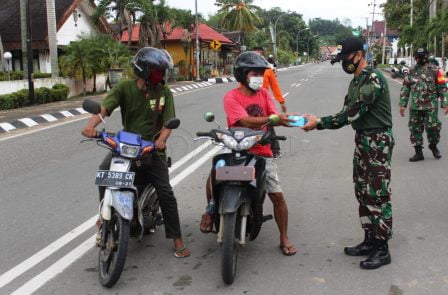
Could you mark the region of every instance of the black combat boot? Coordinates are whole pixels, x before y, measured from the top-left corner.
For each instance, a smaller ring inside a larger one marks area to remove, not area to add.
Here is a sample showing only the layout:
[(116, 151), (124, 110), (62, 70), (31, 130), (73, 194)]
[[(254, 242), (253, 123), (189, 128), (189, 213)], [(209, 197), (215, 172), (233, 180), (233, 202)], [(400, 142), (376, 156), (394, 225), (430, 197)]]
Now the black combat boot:
[(391, 257), (389, 252), (388, 247), (387, 241), (381, 240), (375, 240), (374, 242), (375, 246), (373, 250), (370, 254), (368, 258), (365, 260), (360, 262), (360, 267), (364, 269), (375, 269), (380, 267), (391, 263)]
[(436, 159), (440, 159), (441, 157), (440, 151), (438, 149), (436, 144), (429, 144), (428, 148), (432, 151), (433, 155)]
[(415, 149), (415, 155), (413, 157), (409, 158), (409, 161), (414, 162), (424, 160), (424, 158), (422, 150), (422, 146), (416, 146), (414, 147)]
[(349, 246), (344, 248), (344, 251), (346, 255), (353, 256), (360, 256), (369, 255), (370, 253), (374, 248), (373, 238), (372, 233), (371, 231), (365, 231), (365, 238), (363, 242), (356, 246)]

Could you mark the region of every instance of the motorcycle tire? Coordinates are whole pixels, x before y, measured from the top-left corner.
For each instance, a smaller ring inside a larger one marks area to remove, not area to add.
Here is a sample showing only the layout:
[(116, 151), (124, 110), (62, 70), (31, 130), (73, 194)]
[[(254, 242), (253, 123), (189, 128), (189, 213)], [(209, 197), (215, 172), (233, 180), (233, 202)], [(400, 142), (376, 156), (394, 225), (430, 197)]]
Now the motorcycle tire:
[(233, 284), (235, 277), (237, 268), (238, 246), (237, 232), (236, 227), (238, 215), (234, 211), (234, 213), (225, 214), (224, 217), (223, 247), (222, 252), (222, 277), (223, 281), (227, 284)]
[(122, 217), (116, 212), (114, 212), (111, 219), (108, 223), (108, 228), (103, 228), (102, 230), (108, 230), (107, 238), (104, 249), (100, 248), (99, 255), (99, 280), (102, 286), (109, 288), (115, 285), (120, 277), (123, 270), (126, 258), (128, 245), (130, 234), (130, 222)]

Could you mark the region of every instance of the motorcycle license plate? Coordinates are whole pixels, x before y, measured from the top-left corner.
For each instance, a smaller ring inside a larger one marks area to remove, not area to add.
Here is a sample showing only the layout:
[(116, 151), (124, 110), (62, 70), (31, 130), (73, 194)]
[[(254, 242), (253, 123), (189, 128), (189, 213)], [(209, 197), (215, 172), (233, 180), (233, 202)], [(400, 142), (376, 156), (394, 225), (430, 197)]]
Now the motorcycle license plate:
[(116, 187), (122, 187), (124, 188), (133, 186), (135, 176), (135, 172), (122, 172), (103, 170), (99, 170), (96, 174), (95, 184), (99, 186)]
[(251, 166), (226, 166), (222, 167), (217, 167), (216, 170), (216, 180), (225, 181), (251, 181), (256, 178), (255, 177), (255, 167)]

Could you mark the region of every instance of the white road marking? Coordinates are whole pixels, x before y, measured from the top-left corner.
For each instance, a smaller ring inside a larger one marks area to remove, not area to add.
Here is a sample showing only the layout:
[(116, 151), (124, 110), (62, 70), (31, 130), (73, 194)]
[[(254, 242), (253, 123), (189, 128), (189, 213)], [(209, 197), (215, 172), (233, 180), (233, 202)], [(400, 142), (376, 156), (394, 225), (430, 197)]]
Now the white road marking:
[(283, 97), (287, 97), (290, 93), (288, 92), (284, 94)]
[(4, 123), (0, 123), (0, 127), (6, 131), (7, 132), (11, 131), (12, 130), (16, 129), (16, 127), (15, 127), (11, 124), (6, 122)]
[(199, 83), (195, 85), (199, 86), (201, 88), (205, 87), (203, 84)]
[(180, 92), (184, 90), (180, 88), (176, 88), (176, 90)]
[(170, 89), (171, 92), (176, 93), (177, 93), (177, 91), (173, 89)]
[(180, 88), (184, 89), (182, 90), (190, 90), (185, 86), (184, 86)]
[(84, 242), (62, 258), (45, 270), (23, 285), (10, 294), (19, 295), (25, 295), (32, 294), (45, 284), (50, 279), (63, 272), (64, 269), (82, 256), (95, 245), (95, 235), (93, 235)]
[(40, 116), (49, 122), (58, 121), (56, 120), (58, 119), (53, 116), (49, 114), (45, 114)]
[(294, 83), (290, 85), (292, 86), (290, 87), (294, 87), (296, 84), (296, 83)]
[(79, 107), (75, 109), (82, 114), (86, 114), (89, 113), (82, 108), (83, 107)]
[(1, 288), (39, 263), (63, 247), (77, 237), (92, 227), (96, 220), (98, 216), (94, 216), (76, 228), (66, 234), (43, 249), (11, 269), (0, 276), (0, 288)]
[(17, 120), (20, 121), (29, 127), (32, 127), (38, 125), (38, 123), (33, 120), (29, 118), (22, 118)]
[(192, 84), (191, 86), (197, 89), (200, 87), (195, 84)]
[(184, 86), (190, 90), (194, 89), (192, 86), (188, 85)]
[(301, 84), (299, 82), (296, 86), (296, 88), (301, 86)]
[[(52, 265), (17, 289), (11, 294), (16, 295), (27, 294), (31, 294), (37, 290), (50, 280), (52, 279), (62, 272), (69, 266), (84, 255), (88, 251), (94, 247), (95, 235), (94, 235)], [(216, 146), (193, 164), (188, 167), (170, 181), (173, 188), (175, 186), (200, 167), (204, 163), (222, 148), (221, 146)], [(93, 226), (94, 222), (92, 222), (91, 227)], [(97, 218), (95, 216), (91, 218)]]
[(74, 115), (68, 111), (61, 111), (60, 113), (64, 115), (66, 117), (73, 117)]
[(174, 163), (169, 170), (170, 173), (175, 171), (176, 170), (191, 159), (206, 148), (213, 142), (209, 140), (210, 141), (207, 141), (185, 156), (183, 157), (178, 161)]

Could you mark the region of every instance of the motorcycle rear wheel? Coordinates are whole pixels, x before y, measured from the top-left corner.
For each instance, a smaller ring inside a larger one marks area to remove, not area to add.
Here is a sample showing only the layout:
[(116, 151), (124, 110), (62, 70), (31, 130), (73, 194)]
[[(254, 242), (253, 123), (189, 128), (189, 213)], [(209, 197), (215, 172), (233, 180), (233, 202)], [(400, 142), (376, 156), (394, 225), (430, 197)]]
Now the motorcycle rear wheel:
[(236, 225), (238, 216), (236, 212), (232, 213), (224, 214), (224, 227), (223, 238), (222, 261), (222, 277), (223, 281), (227, 284), (232, 284), (235, 278), (237, 269), (238, 247), (237, 230)]
[(100, 247), (99, 256), (99, 280), (102, 286), (109, 288), (115, 285), (120, 277), (123, 270), (126, 258), (128, 245), (130, 234), (130, 225), (129, 221), (123, 218), (116, 212), (114, 212), (110, 221), (108, 223), (108, 227), (104, 229), (104, 223), (102, 230), (107, 230), (107, 240), (102, 242), (105, 244), (104, 249)]

